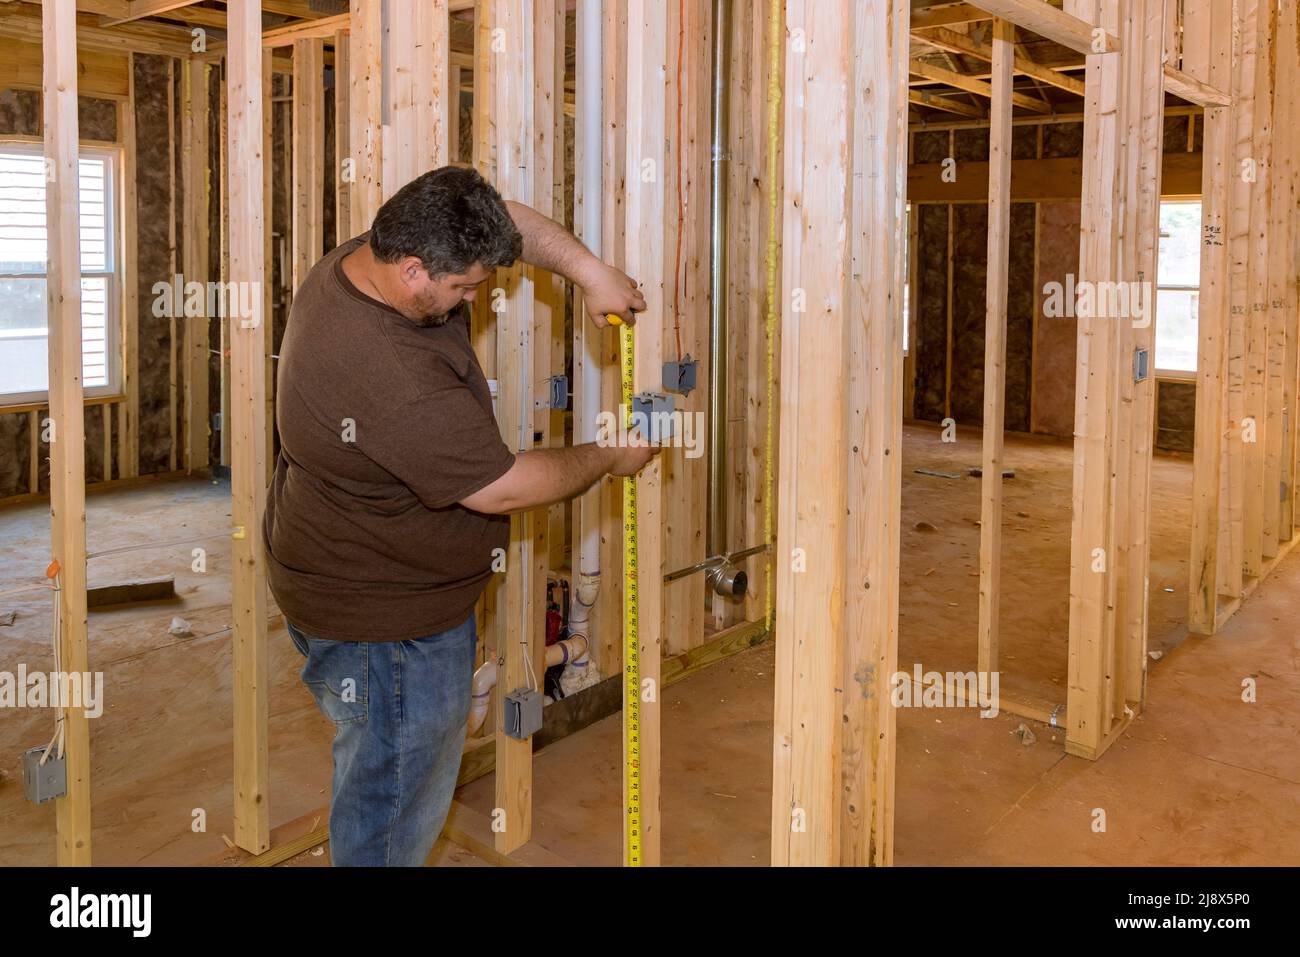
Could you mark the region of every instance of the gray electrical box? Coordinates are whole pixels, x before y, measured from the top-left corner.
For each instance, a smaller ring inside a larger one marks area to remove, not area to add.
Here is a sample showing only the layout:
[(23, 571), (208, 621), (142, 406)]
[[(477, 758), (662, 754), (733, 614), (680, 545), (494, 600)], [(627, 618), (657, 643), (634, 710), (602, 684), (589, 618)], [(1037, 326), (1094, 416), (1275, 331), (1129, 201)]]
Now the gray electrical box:
[(662, 444), (672, 438), (673, 413), (675, 409), (675, 401), (673, 397), (662, 393), (645, 392), (633, 397), (631, 416), (632, 425), (643, 429), (651, 444), (656, 445)]
[(52, 754), (43, 765), (39, 762), (46, 747), (36, 747), (23, 752), (23, 774), (24, 788), (27, 799), (35, 803), (41, 803), (66, 795), (66, 764), (65, 759)]
[(535, 689), (521, 688), (506, 695), (504, 702), (505, 733), (512, 738), (523, 740), (541, 730), (543, 721), (543, 699), (541, 693)]
[(1137, 349), (1134, 353), (1134, 361), (1133, 376), (1134, 382), (1140, 382), (1145, 380), (1150, 376), (1149, 355), (1148, 349)]
[(697, 361), (691, 358), (689, 354), (680, 361), (671, 361), (663, 363), (663, 387), (666, 392), (672, 392), (686, 395), (696, 388), (697, 380)]
[(569, 384), (567, 376), (559, 375), (549, 378), (549, 407), (554, 410), (562, 410), (567, 408), (568, 404)]

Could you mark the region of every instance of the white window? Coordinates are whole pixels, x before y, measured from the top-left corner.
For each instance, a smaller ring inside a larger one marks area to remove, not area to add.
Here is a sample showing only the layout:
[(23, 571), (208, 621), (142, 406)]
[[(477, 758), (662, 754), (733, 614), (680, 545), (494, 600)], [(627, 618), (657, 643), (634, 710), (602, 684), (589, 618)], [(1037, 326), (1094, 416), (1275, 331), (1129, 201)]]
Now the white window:
[(1197, 370), (1201, 229), (1201, 202), (1169, 201), (1161, 203), (1156, 323), (1155, 366), (1157, 373), (1187, 378)]
[[(45, 400), (48, 392), (48, 335), (46, 289), (47, 257), (44, 160), (40, 144), (0, 143), (0, 405)], [(119, 389), (117, 352), (120, 278), (117, 274), (116, 235), (116, 155), (113, 151), (84, 148), (79, 160), (83, 383), (87, 395), (112, 394)]]

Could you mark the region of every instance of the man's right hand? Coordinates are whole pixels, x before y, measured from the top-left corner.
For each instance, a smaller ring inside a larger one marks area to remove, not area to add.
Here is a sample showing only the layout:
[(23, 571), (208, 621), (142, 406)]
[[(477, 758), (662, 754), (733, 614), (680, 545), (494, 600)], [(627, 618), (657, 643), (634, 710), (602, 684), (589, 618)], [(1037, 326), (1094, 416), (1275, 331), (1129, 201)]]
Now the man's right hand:
[(628, 432), (628, 445), (618, 448), (615, 466), (609, 470), (611, 475), (626, 477), (634, 475), (638, 472), (660, 451), (660, 447), (651, 445), (639, 430), (633, 429)]

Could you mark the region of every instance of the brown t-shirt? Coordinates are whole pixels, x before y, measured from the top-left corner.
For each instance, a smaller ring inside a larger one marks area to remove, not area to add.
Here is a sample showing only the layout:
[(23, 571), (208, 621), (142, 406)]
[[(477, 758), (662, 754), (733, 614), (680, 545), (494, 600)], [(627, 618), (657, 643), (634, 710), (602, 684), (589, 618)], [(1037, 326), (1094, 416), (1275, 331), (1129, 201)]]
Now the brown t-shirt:
[(327, 254), (312, 270), (295, 297), (280, 352), (276, 414), (282, 444), (267, 501), (264, 528), (270, 586), (286, 618), (309, 636), (348, 641), (398, 641), (428, 636), (465, 622), (491, 573), (493, 550), (508, 545), (509, 518), (476, 513), (456, 503), (505, 474), (514, 462), (494, 419), (489, 389), (471, 345), (461, 312), (439, 327), (421, 327), (356, 289), (342, 270), (341, 260), (369, 238), (363, 233)]

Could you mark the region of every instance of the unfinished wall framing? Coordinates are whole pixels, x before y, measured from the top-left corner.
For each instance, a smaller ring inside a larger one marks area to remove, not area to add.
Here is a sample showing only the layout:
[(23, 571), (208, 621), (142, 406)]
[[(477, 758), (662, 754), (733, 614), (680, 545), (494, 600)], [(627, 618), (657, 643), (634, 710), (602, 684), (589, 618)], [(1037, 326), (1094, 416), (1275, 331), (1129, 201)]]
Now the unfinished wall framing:
[[(695, 423), (709, 415), (711, 258), (725, 256), (725, 514), (722, 555), (744, 550), (750, 589), (742, 602), (712, 595), (698, 567), (710, 560), (707, 457), (671, 446), (637, 477), (641, 604), (643, 864), (662, 861), (662, 687), (775, 635), (771, 863), (856, 866), (892, 864), (904, 419), (977, 426), (980, 446), (978, 616), (969, 626), (977, 673), (1002, 673), (999, 639), (1010, 607), (1002, 576), (1005, 434), (1031, 431), (1073, 440), (1066, 706), (1007, 692), (1002, 709), (1064, 728), (1067, 753), (1096, 761), (1147, 706), (1153, 462), (1159, 448), (1193, 454), (1188, 630), (1212, 636), (1295, 544), (1299, 338), (1295, 125), (1287, 93), (1300, 79), (1300, 25), (1294, 5), (1255, 0), (994, 0), (774, 0), (765, 4), (578, 0), (432, 0), (405, 18), (386, 0), (352, 0), (342, 15), (242, 0), (190, 12), (220, 32), (204, 50), (192, 46), (181, 3), (164, 24), (121, 0), (124, 23), (108, 26), (70, 0), (45, 0), (0, 22), (0, 142), (42, 143), (57, 175), (46, 192), (50, 242), (48, 399), (0, 407), (0, 504), (50, 496), (63, 660), (87, 666), (85, 495), (87, 487), (228, 472), (231, 485), (234, 843), (255, 856), (272, 849), (267, 630), (275, 625), (259, 535), (276, 447), (274, 363), (294, 291), (325, 251), (366, 229), (383, 202), (422, 171), (467, 158), (506, 197), (573, 224), (584, 241), (640, 282), (649, 306), (636, 327), (636, 391), (662, 391), (664, 361), (697, 360), (698, 387), (676, 403)], [(513, 856), (533, 840), (536, 747), (618, 708), (623, 657), (621, 481), (605, 477), (579, 502), (513, 515), (505, 567), (479, 604), (480, 657), (501, 665), (488, 720), (467, 746), (460, 780), (495, 772), (496, 853)], [(521, 263), (496, 271), (470, 313), (469, 335), (497, 398), (501, 436), (514, 452), (591, 440), (593, 410), (615, 413), (619, 404), (617, 334), (594, 325), (564, 279)], [(1044, 312), (1043, 284), (1068, 275), (1084, 285), (1137, 289), (1157, 284), (1161, 196), (1200, 197), (1203, 208), (1196, 378), (1153, 375), (1156, 328), (1093, 308), (1059, 321)], [(76, 163), (80, 144), (112, 151), (121, 177), (119, 390), (87, 398), (80, 373)], [(544, 675), (549, 587), (591, 597), (586, 636), (592, 679), (575, 708), (550, 706), (545, 733), (522, 742), (504, 733), (504, 694)], [(90, 862), (89, 730), (75, 709), (66, 722), (71, 787), (56, 813), (59, 863)], [(155, 288), (177, 276), (256, 288), (249, 311), (158, 313)], [(726, 145), (711, 155), (715, 30), (724, 29)], [(725, 220), (711, 225), (713, 163), (724, 163)], [(573, 395), (562, 409), (548, 398), (562, 377)]]

